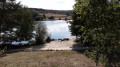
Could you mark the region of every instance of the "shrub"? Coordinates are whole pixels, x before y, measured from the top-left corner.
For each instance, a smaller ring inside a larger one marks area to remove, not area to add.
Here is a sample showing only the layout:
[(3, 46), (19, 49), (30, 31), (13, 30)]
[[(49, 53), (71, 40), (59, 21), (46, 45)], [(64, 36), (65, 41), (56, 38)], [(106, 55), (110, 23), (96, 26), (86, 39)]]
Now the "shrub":
[(41, 22), (39, 22), (36, 26), (36, 44), (41, 45), (39, 44), (44, 44), (45, 42), (45, 40), (47, 36), (47, 28), (45, 24)]
[(47, 37), (46, 41), (48, 44), (51, 40), (51, 38), (49, 37)]
[(53, 20), (54, 18), (54, 16), (50, 16), (49, 19)]
[(80, 39), (75, 39), (74, 42), (80, 42)]

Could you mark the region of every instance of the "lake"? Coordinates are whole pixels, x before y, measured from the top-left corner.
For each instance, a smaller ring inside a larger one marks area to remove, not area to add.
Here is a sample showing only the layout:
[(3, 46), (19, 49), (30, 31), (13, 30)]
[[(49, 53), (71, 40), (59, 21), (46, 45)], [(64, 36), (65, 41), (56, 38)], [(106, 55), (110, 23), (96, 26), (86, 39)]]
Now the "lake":
[[(70, 38), (71, 39), (76, 37), (72, 36), (71, 37), (71, 33), (69, 29), (70, 24), (66, 22), (70, 22), (69, 21), (61, 20), (50, 20), (46, 21), (40, 21), (45, 24), (47, 28), (48, 34), (50, 34), (52, 39), (59, 39)], [(15, 41), (11, 43), (14, 45), (25, 44), (30, 43), (28, 41), (24, 41), (18, 42)], [(33, 38), (30, 40), (35, 40), (35, 38)], [(38, 21), (36, 22), (41, 22), (39, 21)], [(2, 43), (1, 41), (0, 44)]]
[(50, 37), (54, 39), (58, 39), (71, 38), (69, 39), (74, 38), (76, 37), (72, 36), (71, 37), (71, 33), (69, 29), (70, 24), (66, 22), (68, 22), (69, 21), (61, 20), (49, 20), (45, 21), (41, 21), (43, 24), (44, 22), (47, 27), (47, 29), (48, 33), (52, 36)]

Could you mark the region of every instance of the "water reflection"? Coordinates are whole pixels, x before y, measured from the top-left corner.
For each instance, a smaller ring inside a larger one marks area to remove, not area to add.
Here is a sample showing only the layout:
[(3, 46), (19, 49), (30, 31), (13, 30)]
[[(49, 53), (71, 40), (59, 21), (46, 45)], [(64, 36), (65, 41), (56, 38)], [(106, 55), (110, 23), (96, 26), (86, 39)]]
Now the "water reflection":
[(68, 27), (69, 27), (70, 24), (66, 22), (68, 22), (69, 21), (59, 20), (51, 20), (47, 21), (43, 21), (41, 22), (45, 23), (48, 29), (47, 29), (49, 34), (51, 35), (51, 38), (56, 39), (70, 38), (74, 38), (75, 37), (71, 36), (71, 34)]

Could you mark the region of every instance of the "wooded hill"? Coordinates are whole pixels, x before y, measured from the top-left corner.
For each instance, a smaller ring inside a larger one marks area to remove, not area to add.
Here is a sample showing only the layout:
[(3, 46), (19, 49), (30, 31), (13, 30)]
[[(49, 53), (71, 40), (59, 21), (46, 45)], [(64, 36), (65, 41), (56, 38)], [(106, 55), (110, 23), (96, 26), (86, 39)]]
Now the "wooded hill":
[(51, 10), (38, 8), (29, 8), (29, 9), (37, 11), (40, 13), (49, 13), (58, 14), (62, 14), (71, 15), (72, 14), (72, 10)]
[(72, 11), (73, 10), (50, 10), (46, 9), (34, 8), (30, 8), (28, 9), (36, 11), (40, 14), (39, 15), (43, 16), (41, 15), (45, 15), (46, 17), (46, 19), (51, 19), (49, 18), (54, 17), (54, 19), (59, 20), (64, 20), (69, 19), (67, 20), (71, 19)]

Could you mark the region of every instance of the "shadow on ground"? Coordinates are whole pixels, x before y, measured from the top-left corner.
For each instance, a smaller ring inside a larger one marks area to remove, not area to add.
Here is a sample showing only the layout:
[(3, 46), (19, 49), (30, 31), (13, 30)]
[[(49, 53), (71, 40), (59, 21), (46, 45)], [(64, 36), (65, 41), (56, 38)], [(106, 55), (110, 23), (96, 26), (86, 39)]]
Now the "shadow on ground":
[(72, 50), (76, 51), (76, 52), (84, 54), (84, 53), (87, 49), (87, 51), (92, 51), (94, 48), (95, 47), (85, 46), (81, 44), (75, 44), (71, 47), (72, 49)]

